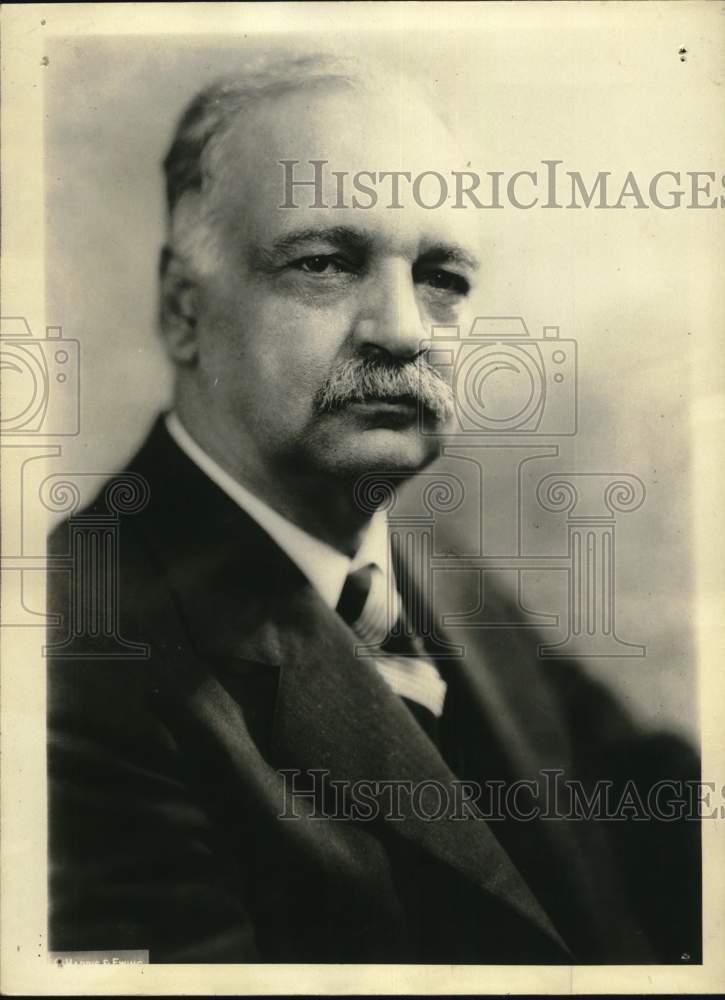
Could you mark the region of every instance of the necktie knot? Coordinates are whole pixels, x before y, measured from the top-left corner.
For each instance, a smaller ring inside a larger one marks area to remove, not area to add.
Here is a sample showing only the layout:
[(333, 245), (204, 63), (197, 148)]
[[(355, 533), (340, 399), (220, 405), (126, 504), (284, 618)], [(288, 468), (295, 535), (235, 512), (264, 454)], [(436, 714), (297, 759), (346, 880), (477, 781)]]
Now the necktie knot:
[(352, 627), (359, 618), (367, 599), (370, 588), (372, 573), (372, 565), (367, 565), (349, 573), (344, 584), (337, 607), (338, 612), (346, 623)]
[(400, 600), (396, 590), (388, 585), (385, 575), (379, 565), (371, 563), (348, 574), (337, 607), (338, 612), (347, 623), (364, 643), (382, 645), (397, 622), (400, 614)]
[(375, 668), (396, 694), (428, 711), (433, 716), (441, 716), (446, 690), (446, 686), (433, 662), (428, 658), (421, 642), (415, 643), (400, 630), (394, 630), (401, 617), (401, 601), (395, 586), (389, 586), (385, 574), (377, 564), (369, 564), (348, 574), (337, 607), (337, 611), (375, 658)]

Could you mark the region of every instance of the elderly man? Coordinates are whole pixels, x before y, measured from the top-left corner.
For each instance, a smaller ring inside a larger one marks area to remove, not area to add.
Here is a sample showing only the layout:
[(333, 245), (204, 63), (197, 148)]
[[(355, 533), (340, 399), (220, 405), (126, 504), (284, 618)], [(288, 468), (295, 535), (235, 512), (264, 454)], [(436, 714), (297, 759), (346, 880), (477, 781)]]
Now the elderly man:
[[(148, 657), (104, 658), (92, 650), (60, 656), (75, 584), (60, 573), (50, 589), (61, 620), (49, 674), (49, 726), (51, 947), (56, 950), (149, 950), (152, 962), (676, 962), (698, 958), (698, 855), (695, 825), (489, 815), (470, 788), (528, 782), (556, 769), (590, 789), (599, 778), (621, 787), (697, 776), (686, 748), (666, 736), (644, 737), (608, 693), (570, 664), (540, 664), (502, 597), (487, 595), (512, 628), (471, 634), (458, 657), (440, 657), (420, 618), (431, 597), (402, 553), (391, 551), (384, 517), (359, 501), (355, 486), (365, 474), (410, 477), (433, 461), (451, 413), (452, 388), (424, 351), (432, 326), (469, 323), (468, 300), (480, 268), (476, 213), (339, 198), (340, 179), (361, 169), (447, 173), (466, 166), (447, 127), (422, 95), (315, 58), (271, 64), (209, 88), (185, 111), (165, 161), (170, 227), (161, 265), (161, 332), (176, 375), (173, 409), (159, 419), (128, 470), (149, 486), (148, 505), (123, 523), (118, 576), (123, 637), (148, 649)], [(51, 550), (63, 554), (69, 545), (67, 524), (54, 533)], [(367, 790), (351, 805), (351, 787)], [(449, 807), (435, 809), (444, 789)]]

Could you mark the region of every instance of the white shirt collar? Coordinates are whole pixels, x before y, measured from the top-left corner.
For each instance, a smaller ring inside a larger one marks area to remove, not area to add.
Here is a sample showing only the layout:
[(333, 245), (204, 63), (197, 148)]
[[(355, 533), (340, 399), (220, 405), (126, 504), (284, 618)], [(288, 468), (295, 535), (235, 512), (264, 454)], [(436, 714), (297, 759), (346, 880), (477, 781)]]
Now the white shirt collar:
[(241, 508), (256, 521), (308, 578), (329, 607), (336, 608), (348, 572), (372, 563), (380, 566), (388, 583), (392, 583), (392, 567), (386, 514), (380, 511), (372, 517), (356, 555), (351, 559), (288, 520), (238, 482), (202, 449), (182, 424), (176, 413), (172, 411), (165, 418), (167, 430), (175, 442), (188, 457)]

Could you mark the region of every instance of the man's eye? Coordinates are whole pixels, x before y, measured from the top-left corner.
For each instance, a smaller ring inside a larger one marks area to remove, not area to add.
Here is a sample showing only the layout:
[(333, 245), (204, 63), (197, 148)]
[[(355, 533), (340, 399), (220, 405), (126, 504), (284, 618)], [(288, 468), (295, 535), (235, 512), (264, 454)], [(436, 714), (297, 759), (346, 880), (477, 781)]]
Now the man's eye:
[(414, 274), (414, 280), (423, 283), (436, 290), (462, 296), (467, 295), (470, 290), (470, 284), (464, 277), (456, 273), (443, 269), (430, 269)]
[(338, 256), (334, 255), (316, 255), (302, 258), (300, 258), (291, 265), (304, 273), (322, 275), (344, 273), (350, 270)]

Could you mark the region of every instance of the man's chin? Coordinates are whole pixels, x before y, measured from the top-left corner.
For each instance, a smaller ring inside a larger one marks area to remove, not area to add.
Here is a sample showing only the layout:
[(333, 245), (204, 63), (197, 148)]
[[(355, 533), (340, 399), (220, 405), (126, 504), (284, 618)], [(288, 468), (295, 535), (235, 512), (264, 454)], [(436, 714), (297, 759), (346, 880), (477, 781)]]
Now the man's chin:
[(417, 426), (398, 429), (388, 426), (381, 426), (354, 433), (342, 434), (335, 440), (327, 442), (317, 455), (318, 463), (326, 469), (332, 478), (350, 481), (365, 475), (378, 474), (413, 475), (434, 461), (440, 451), (440, 439), (435, 435), (422, 434)]

